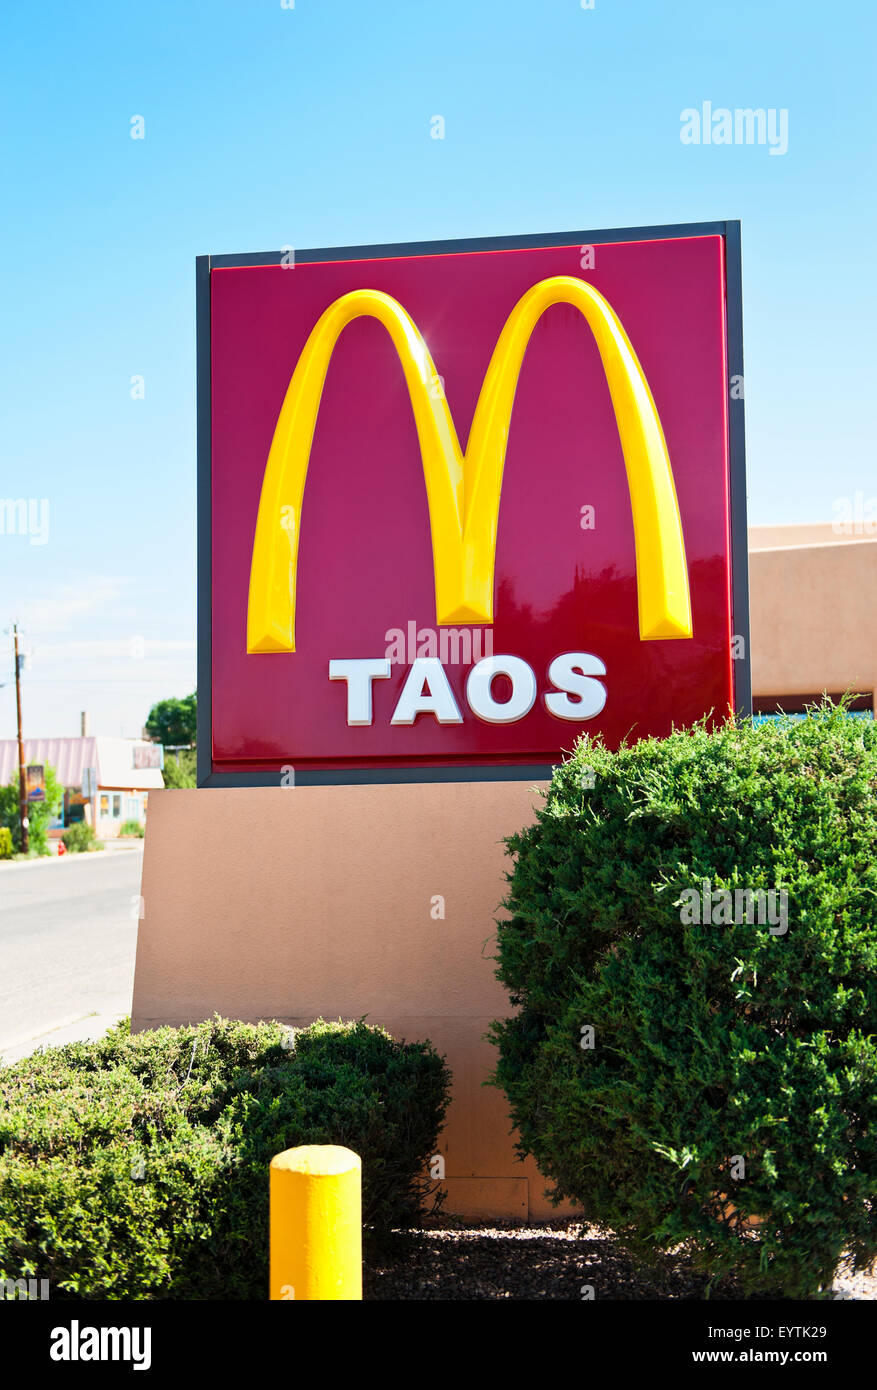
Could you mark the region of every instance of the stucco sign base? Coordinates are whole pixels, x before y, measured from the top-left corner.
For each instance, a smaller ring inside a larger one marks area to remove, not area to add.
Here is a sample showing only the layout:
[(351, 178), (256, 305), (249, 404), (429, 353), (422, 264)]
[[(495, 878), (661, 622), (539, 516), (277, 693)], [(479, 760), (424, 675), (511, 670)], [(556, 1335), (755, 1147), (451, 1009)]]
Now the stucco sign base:
[(495, 1061), (495, 1050), (482, 1039), (491, 1020), (510, 1012), (508, 997), (494, 976), (495, 926), (509, 862), (502, 838), (530, 822), (539, 796), (529, 782), (475, 782), (331, 787), (168, 790), (150, 793), (142, 884), (143, 910), (137, 945), (132, 1024), (135, 1030), (201, 1021), (215, 1013), (248, 1021), (275, 1019), (301, 1027), (318, 1018), (367, 1019), (401, 1038), (432, 1041), (453, 1070), (453, 1099), (438, 1148), (445, 1158), (447, 1211), (473, 1217), (530, 1219), (560, 1214), (544, 1196), (546, 1183), (533, 1164), (516, 1159), (505, 1097), (496, 1088), (483, 1085)]

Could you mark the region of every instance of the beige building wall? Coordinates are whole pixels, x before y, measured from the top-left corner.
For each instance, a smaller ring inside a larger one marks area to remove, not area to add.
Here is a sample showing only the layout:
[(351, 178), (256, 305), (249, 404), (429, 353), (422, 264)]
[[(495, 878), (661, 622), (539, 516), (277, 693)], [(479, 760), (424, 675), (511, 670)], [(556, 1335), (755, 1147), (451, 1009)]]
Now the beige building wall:
[(849, 689), (874, 696), (877, 691), (877, 536), (836, 535), (830, 524), (805, 526), (753, 527), (749, 534), (751, 649), (753, 692), (754, 697), (839, 694)]

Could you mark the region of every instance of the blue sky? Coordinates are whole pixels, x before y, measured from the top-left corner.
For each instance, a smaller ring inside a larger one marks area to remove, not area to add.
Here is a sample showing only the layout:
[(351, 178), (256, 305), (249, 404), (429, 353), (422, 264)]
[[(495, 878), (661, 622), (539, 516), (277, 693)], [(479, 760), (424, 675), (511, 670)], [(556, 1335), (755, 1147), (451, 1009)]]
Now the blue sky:
[[(0, 71), (2, 288), (0, 498), (49, 499), (48, 536), (0, 535), (0, 630), (19, 617), (34, 656), (24, 677), (26, 734), (76, 734), (85, 707), (95, 732), (137, 734), (153, 701), (195, 685), (194, 257), (198, 254), (741, 218), (743, 225), (747, 437), (751, 522), (831, 521), (836, 499), (877, 493), (874, 440), (875, 18), (865, 0), (830, 8), (813, 0), (719, 3), (576, 0), (406, 0), (295, 0), (177, 0), (126, 5), (95, 1), (7, 8)], [(683, 145), (680, 114), (707, 101), (715, 108), (758, 107), (788, 111), (789, 151), (774, 157), (765, 146)], [(0, 738), (15, 732), (10, 637), (0, 635)], [(445, 139), (429, 138), (434, 115), (445, 117)], [(137, 114), (145, 120), (145, 140), (129, 138)], [(130, 398), (134, 375), (144, 378), (145, 398)]]

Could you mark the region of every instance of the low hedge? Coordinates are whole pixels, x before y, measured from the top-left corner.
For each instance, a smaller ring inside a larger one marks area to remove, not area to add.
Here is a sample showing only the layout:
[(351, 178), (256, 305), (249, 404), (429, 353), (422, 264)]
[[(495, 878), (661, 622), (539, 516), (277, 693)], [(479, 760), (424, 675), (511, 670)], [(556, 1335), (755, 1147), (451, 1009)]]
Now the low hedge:
[[(874, 1201), (877, 1148), (877, 726), (825, 706), (800, 722), (728, 724), (711, 733), (704, 726), (612, 751), (585, 739), (557, 770), (535, 824), (510, 839), (509, 919), (498, 924), (498, 973), (519, 1012), (490, 1030), (500, 1052), (495, 1079), (507, 1093), (523, 1152), (534, 1156), (556, 1199), (567, 1197), (646, 1258), (686, 1243), (697, 1262), (715, 1277), (733, 1274), (751, 1294), (796, 1297), (826, 1296), (843, 1251), (862, 1269), (877, 1256), (877, 1212)], [(746, 890), (787, 895), (749, 922), (733, 894)], [(710, 911), (698, 910), (708, 884)]]
[(268, 1166), (275, 1153), (301, 1144), (334, 1143), (349, 1146), (363, 1158), (363, 1220), (376, 1235), (412, 1224), (435, 1199), (426, 1172), (449, 1101), (449, 1071), (428, 1042), (403, 1043), (367, 1023), (318, 1023), (295, 1031), (274, 1023), (251, 1025), (216, 1018), (198, 1026), (131, 1034), (125, 1021), (98, 1042), (49, 1049), (0, 1072), (0, 1278), (48, 1277), (52, 1298), (129, 1299), (265, 1299), (268, 1273)]
[(103, 843), (99, 840), (93, 827), (83, 820), (75, 823), (62, 833), (61, 839), (67, 851), (72, 853), (100, 851), (104, 848)]

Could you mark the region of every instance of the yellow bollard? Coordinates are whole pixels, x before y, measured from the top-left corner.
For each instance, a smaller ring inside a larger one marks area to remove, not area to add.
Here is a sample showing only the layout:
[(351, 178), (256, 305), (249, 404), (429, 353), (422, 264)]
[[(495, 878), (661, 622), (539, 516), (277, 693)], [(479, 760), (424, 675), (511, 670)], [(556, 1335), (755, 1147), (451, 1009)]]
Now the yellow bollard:
[(331, 1145), (312, 1145), (289, 1149), (275, 1156), (270, 1163), (270, 1300), (362, 1300), (361, 1159), (346, 1147)]

